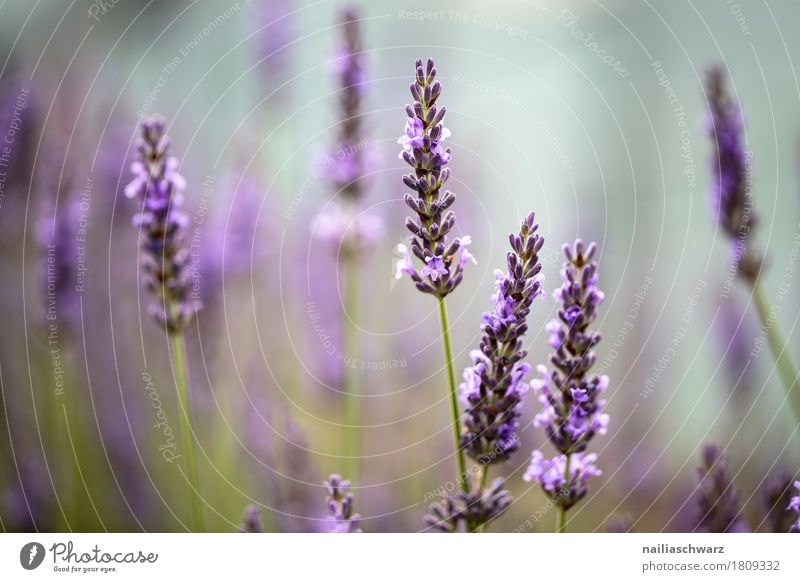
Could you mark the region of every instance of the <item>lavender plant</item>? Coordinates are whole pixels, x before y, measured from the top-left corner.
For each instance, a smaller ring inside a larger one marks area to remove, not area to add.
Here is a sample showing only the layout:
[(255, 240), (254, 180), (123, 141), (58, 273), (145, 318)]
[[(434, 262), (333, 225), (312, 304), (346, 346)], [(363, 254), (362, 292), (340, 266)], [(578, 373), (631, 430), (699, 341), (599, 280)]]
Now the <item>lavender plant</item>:
[(181, 417), (182, 439), (185, 448), (188, 477), (191, 493), (195, 530), (203, 530), (203, 517), (200, 502), (191, 423), (185, 343), (183, 331), (201, 306), (199, 301), (192, 298), (189, 266), (190, 256), (182, 244), (188, 219), (180, 212), (186, 182), (178, 172), (179, 162), (170, 152), (170, 140), (166, 134), (164, 121), (158, 117), (143, 120), (140, 126), (141, 134), (137, 144), (137, 160), (130, 165), (133, 176), (124, 193), (130, 198), (137, 198), (141, 206), (133, 221), (134, 226), (139, 229), (141, 244), (141, 266), (145, 287), (155, 297), (149, 307), (150, 314), (166, 331), (171, 341), (178, 396), (182, 411)]
[[(410, 250), (403, 244), (396, 245), (400, 257), (396, 263), (395, 278), (409, 277), (419, 291), (436, 296), (438, 302), (444, 357), (448, 375), (449, 392), (457, 465), (463, 493), (468, 493), (465, 459), (461, 445), (458, 404), (448, 317), (445, 299), (461, 283), (466, 262), (475, 258), (466, 250), (471, 240), (469, 236), (454, 238), (448, 242), (448, 235), (455, 224), (455, 215), (451, 209), (456, 196), (448, 190), (441, 192), (451, 172), (447, 166), (451, 159), (451, 150), (442, 144), (450, 133), (442, 124), (447, 109), (437, 105), (441, 92), (441, 84), (436, 79), (436, 70), (433, 58), (424, 63), (418, 58), (415, 65), (415, 79), (410, 88), (414, 103), (405, 107), (407, 117), (404, 135), (397, 141), (403, 148), (399, 156), (412, 168), (412, 172), (403, 176), (403, 183), (415, 193), (405, 193), (404, 202), (416, 215), (416, 219), (407, 216), (405, 225), (409, 231)], [(423, 264), (418, 272), (411, 255)]]
[(363, 262), (363, 253), (381, 238), (383, 227), (380, 219), (362, 209), (364, 194), (364, 176), (368, 172), (369, 162), (363, 120), (363, 99), (366, 83), (359, 11), (353, 7), (344, 7), (339, 16), (342, 38), (334, 60), (334, 70), (339, 89), (337, 134), (329, 158), (331, 162), (328, 173), (332, 188), (338, 198), (316, 221), (316, 234), (339, 251), (341, 276), (344, 281), (344, 308), (342, 313), (343, 349), (348, 358), (342, 360), (344, 403), (343, 423), (348, 433), (346, 453), (350, 460), (350, 472), (354, 478), (358, 479), (361, 436), (357, 427), (361, 425), (360, 378), (358, 367), (351, 362), (360, 351), (358, 339), (359, 285), (359, 267)]
[(747, 532), (748, 528), (741, 517), (741, 512), (738, 489), (733, 486), (726, 459), (715, 445), (705, 445), (701, 452), (701, 464), (697, 472), (699, 481), (697, 497), (697, 520), (696, 531), (712, 533), (726, 533)]
[(263, 528), (262, 524), (261, 513), (258, 507), (254, 505), (248, 505), (245, 509), (242, 522), (239, 528), (243, 533), (263, 533)]
[(471, 488), (468, 492), (460, 491), (454, 495), (447, 493), (438, 502), (431, 504), (429, 514), (425, 516), (425, 523), (432, 529), (447, 533), (464, 532), (473, 532), (484, 526), (497, 517), (511, 505), (513, 500), (509, 492), (503, 489), (504, 478), (496, 478), (489, 487)]
[(354, 512), (354, 500), (353, 496), (350, 492), (350, 482), (341, 478), (338, 474), (331, 474), (328, 479), (323, 484), (327, 494), (326, 502), (331, 523), (331, 533), (361, 533), (362, 531), (359, 526), (360, 520), (360, 515)]
[(605, 297), (597, 286), (597, 263), (593, 258), (597, 248), (595, 242), (586, 246), (579, 238), (572, 247), (564, 245), (563, 250), (566, 260), (561, 271), (562, 286), (554, 291), (554, 297), (559, 304), (558, 317), (547, 325), (549, 344), (553, 351), (550, 357), (551, 369), (539, 365), (540, 379), (530, 382), (543, 408), (534, 420), (534, 426), (543, 427), (550, 441), (560, 454), (551, 459), (546, 459), (541, 451), (534, 450), (524, 480), (538, 482), (557, 507), (556, 532), (565, 532), (566, 512), (586, 495), (588, 478), (602, 474), (594, 464), (598, 455), (584, 453), (589, 442), (595, 434), (605, 434), (609, 419), (601, 410), (605, 402), (600, 396), (608, 387), (609, 377), (589, 373), (597, 358), (593, 348), (601, 339), (600, 333), (589, 329), (597, 316), (597, 309)]
[(713, 152), (710, 161), (713, 179), (711, 191), (712, 206), (717, 223), (730, 242), (733, 265), (739, 278), (750, 288), (766, 338), (774, 357), (796, 420), (800, 422), (800, 380), (785, 347), (786, 343), (776, 324), (770, 316), (770, 308), (761, 285), (761, 275), (765, 262), (764, 255), (756, 249), (751, 238), (758, 221), (754, 211), (747, 158), (741, 135), (744, 127), (742, 114), (738, 106), (727, 92), (724, 69), (715, 66), (706, 73), (706, 96), (709, 107), (708, 133), (712, 140)]

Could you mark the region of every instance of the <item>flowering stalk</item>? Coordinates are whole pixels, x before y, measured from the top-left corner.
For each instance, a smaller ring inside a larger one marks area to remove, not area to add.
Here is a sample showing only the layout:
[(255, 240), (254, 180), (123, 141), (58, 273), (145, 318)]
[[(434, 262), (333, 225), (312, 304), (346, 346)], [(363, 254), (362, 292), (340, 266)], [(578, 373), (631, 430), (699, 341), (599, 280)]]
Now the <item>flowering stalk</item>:
[(170, 152), (169, 139), (165, 132), (164, 120), (152, 117), (142, 122), (137, 148), (138, 159), (132, 163), (131, 170), (134, 176), (125, 191), (127, 197), (140, 199), (141, 208), (134, 218), (134, 226), (139, 228), (142, 248), (141, 265), (145, 286), (155, 298), (148, 308), (152, 316), (166, 330), (172, 345), (177, 392), (181, 410), (181, 429), (186, 455), (186, 466), (191, 492), (195, 532), (204, 530), (203, 517), (200, 502), (190, 412), (187, 368), (183, 330), (200, 308), (200, 303), (191, 297), (191, 285), (189, 267), (190, 255), (182, 245), (187, 221), (179, 209), (182, 204), (185, 181), (178, 172), (179, 162)]
[[(403, 148), (399, 156), (412, 168), (413, 172), (403, 176), (403, 181), (416, 195), (405, 193), (404, 201), (416, 214), (416, 219), (407, 216), (405, 225), (410, 232), (410, 250), (402, 243), (395, 248), (401, 256), (396, 265), (396, 279), (406, 274), (421, 292), (437, 296), (445, 365), (447, 369), (449, 393), (458, 472), (463, 492), (467, 494), (466, 467), (460, 440), (458, 403), (448, 316), (445, 299), (461, 282), (466, 261), (474, 259), (466, 248), (471, 239), (467, 235), (448, 242), (447, 236), (455, 223), (455, 214), (449, 209), (455, 201), (455, 195), (451, 191), (440, 192), (451, 172), (447, 166), (451, 158), (451, 151), (442, 144), (451, 133), (442, 124), (446, 109), (436, 105), (441, 93), (441, 84), (437, 81), (434, 60), (428, 59), (424, 66), (421, 59), (417, 59), (415, 66), (415, 80), (409, 87), (415, 102), (405, 108), (407, 117), (404, 135), (397, 141)], [(423, 264), (419, 272), (414, 265), (411, 254)]]
[(351, 461), (350, 474), (357, 479), (359, 473), (361, 408), (360, 379), (356, 358), (360, 351), (359, 341), (358, 314), (360, 304), (358, 282), (363, 253), (381, 237), (382, 225), (378, 218), (361, 210), (364, 193), (364, 177), (370, 164), (366, 150), (362, 114), (364, 93), (366, 86), (359, 11), (352, 7), (345, 7), (340, 14), (342, 37), (334, 62), (334, 71), (339, 88), (339, 105), (337, 133), (333, 147), (328, 157), (332, 162), (328, 173), (332, 187), (338, 198), (327, 211), (316, 219), (316, 233), (340, 253), (340, 273), (344, 283), (344, 308), (342, 314), (343, 346), (343, 381), (344, 403), (343, 423), (347, 432), (346, 453)]
[(551, 498), (558, 509), (556, 531), (565, 532), (566, 511), (586, 495), (588, 478), (602, 473), (594, 464), (598, 455), (584, 453), (588, 443), (595, 434), (605, 434), (609, 416), (600, 412), (605, 401), (598, 397), (608, 388), (608, 377), (589, 373), (596, 360), (596, 354), (592, 349), (601, 339), (601, 334), (588, 328), (596, 319), (598, 307), (605, 297), (597, 287), (597, 262), (592, 260), (596, 250), (595, 242), (586, 246), (579, 238), (572, 247), (564, 244), (563, 251), (566, 258), (562, 271), (562, 286), (554, 291), (554, 297), (559, 304), (558, 319), (548, 323), (549, 344), (553, 351), (550, 360), (553, 367), (549, 370), (544, 366), (537, 367), (542, 379), (531, 381), (531, 387), (539, 396), (543, 409), (534, 419), (534, 426), (543, 426), (550, 441), (560, 454), (552, 459), (546, 460), (540, 450), (533, 451), (531, 462), (523, 478), (527, 481), (537, 481)]
[(327, 493), (326, 501), (331, 522), (331, 533), (361, 533), (362, 531), (359, 526), (360, 520), (360, 515), (354, 512), (354, 499), (350, 491), (350, 482), (342, 479), (338, 474), (331, 474), (328, 479), (323, 484)]
[(730, 533), (745, 532), (749, 530), (741, 517), (741, 509), (739, 503), (739, 491), (733, 486), (726, 459), (715, 445), (705, 445), (701, 452), (701, 465), (697, 471), (699, 479), (697, 505), (698, 517), (695, 529), (700, 532), (715, 533)]
[(767, 531), (774, 533), (785, 533), (791, 529), (794, 518), (790, 510), (792, 500), (793, 478), (782, 470), (770, 475), (765, 484), (763, 494), (764, 520), (767, 525)]
[(708, 71), (706, 79), (706, 95), (710, 109), (709, 113), (708, 132), (713, 142), (714, 152), (710, 159), (713, 178), (711, 197), (717, 223), (731, 242), (732, 259), (737, 273), (752, 291), (754, 302), (765, 334), (787, 394), (796, 421), (800, 422), (800, 379), (787, 351), (787, 346), (771, 314), (762, 288), (760, 276), (765, 262), (763, 254), (754, 249), (751, 240), (752, 231), (757, 224), (757, 218), (752, 208), (752, 194), (749, 182), (747, 160), (741, 135), (744, 126), (741, 111), (727, 93), (724, 70), (716, 66)]

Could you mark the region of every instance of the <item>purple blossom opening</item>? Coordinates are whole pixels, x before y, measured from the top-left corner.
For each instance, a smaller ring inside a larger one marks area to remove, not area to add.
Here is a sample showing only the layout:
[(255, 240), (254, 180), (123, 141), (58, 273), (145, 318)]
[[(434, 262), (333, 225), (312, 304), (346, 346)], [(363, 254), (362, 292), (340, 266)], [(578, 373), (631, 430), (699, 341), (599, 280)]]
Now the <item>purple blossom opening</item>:
[(525, 378), (530, 369), (529, 365), (521, 361), (527, 353), (522, 347), (522, 339), (528, 328), (526, 321), (533, 300), (542, 293), (541, 265), (538, 254), (544, 243), (543, 237), (537, 234), (538, 226), (535, 222), (535, 215), (532, 211), (522, 222), (519, 234), (509, 234), (511, 249), (506, 258), (507, 271), (496, 275), (496, 291), (492, 298), (495, 304), (494, 309), (483, 316), (482, 333), (479, 349), (471, 352), (472, 366), (464, 370), (464, 382), (460, 387), (460, 397), (466, 408), (462, 430), (461, 445), (469, 456), (479, 463), (488, 464), (506, 460), (518, 447), (517, 429), (522, 399), (527, 389)]
[(328, 479), (323, 484), (327, 494), (326, 501), (331, 525), (330, 528), (331, 533), (361, 533), (362, 531), (359, 526), (360, 520), (360, 515), (354, 512), (354, 500), (353, 496), (350, 492), (350, 482), (342, 479), (342, 477), (336, 474), (331, 474)]
[(406, 226), (410, 232), (410, 251), (423, 265), (419, 273), (404, 255), (396, 270), (396, 275), (410, 277), (420, 291), (444, 298), (456, 288), (463, 278), (463, 270), (467, 262), (476, 260), (465, 248), (472, 241), (467, 235), (448, 243), (447, 236), (455, 224), (455, 214), (449, 209), (455, 201), (455, 195), (451, 191), (440, 192), (450, 175), (447, 166), (451, 158), (451, 151), (442, 144), (451, 134), (442, 124), (447, 109), (436, 104), (441, 94), (441, 84), (436, 79), (436, 69), (432, 58), (423, 65), (422, 59), (417, 59), (415, 66), (415, 81), (409, 87), (415, 102), (405, 108), (407, 118), (403, 135), (397, 141), (402, 147), (400, 157), (413, 169), (412, 173), (403, 176), (403, 183), (416, 194), (405, 193), (404, 200), (407, 206), (416, 213), (416, 218), (406, 218)]
[[(589, 477), (601, 474), (594, 464), (596, 455), (581, 455), (594, 435), (606, 433), (610, 417), (601, 411), (605, 402), (600, 396), (609, 386), (609, 377), (589, 373), (596, 360), (596, 354), (592, 349), (601, 340), (601, 333), (589, 329), (605, 296), (597, 287), (597, 263), (593, 258), (597, 248), (594, 242), (587, 246), (578, 238), (572, 247), (565, 245), (562, 249), (566, 259), (561, 272), (562, 284), (552, 295), (559, 304), (558, 318), (547, 325), (548, 344), (554, 350), (550, 357), (551, 369), (541, 365), (536, 368), (542, 378), (531, 381), (531, 388), (537, 394), (543, 410), (534, 418), (533, 425), (544, 429), (550, 441), (560, 455), (546, 462), (541, 451), (534, 451), (531, 463), (526, 474), (528, 480), (538, 481), (559, 507), (567, 510), (586, 494), (586, 483)], [(570, 481), (565, 483), (564, 471), (569, 471)], [(562, 476), (555, 478), (559, 468)]]
[(189, 263), (190, 257), (186, 249), (182, 247), (187, 220), (181, 209), (186, 182), (178, 172), (179, 162), (170, 152), (170, 141), (165, 132), (164, 120), (158, 118), (151, 118), (141, 122), (141, 134), (137, 147), (138, 159), (130, 165), (134, 177), (125, 190), (126, 197), (137, 198), (141, 204), (141, 211), (134, 216), (133, 224), (141, 231), (142, 259), (142, 268), (145, 287), (156, 297), (149, 309), (154, 318), (171, 334), (180, 333), (193, 318), (201, 306), (200, 301), (192, 297)]

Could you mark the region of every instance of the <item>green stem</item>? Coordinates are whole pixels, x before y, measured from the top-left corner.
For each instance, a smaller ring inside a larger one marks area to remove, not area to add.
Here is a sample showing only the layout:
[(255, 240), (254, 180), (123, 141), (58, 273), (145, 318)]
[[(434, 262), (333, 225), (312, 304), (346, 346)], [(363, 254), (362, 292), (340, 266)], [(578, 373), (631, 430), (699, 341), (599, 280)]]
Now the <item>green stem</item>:
[(456, 385), (451, 342), (450, 336), (448, 314), (444, 298), (440, 297), (438, 301), (439, 305), (439, 315), (442, 332), (443, 350), (445, 362), (448, 374), (449, 391), (453, 431), (458, 473), (458, 477), (461, 484), (462, 492), (469, 493), (469, 487), (463, 451), (460, 445), (459, 411), (457, 397)]
[[(566, 510), (561, 504), (557, 507), (556, 524), (556, 533), (566, 533)], [(563, 478), (564, 482), (561, 493), (566, 499), (569, 493), (570, 479), (570, 467), (571, 455), (566, 453), (566, 460)]]
[(800, 389), (798, 389), (798, 375), (787, 351), (787, 346), (779, 330), (775, 321), (770, 321), (769, 307), (759, 279), (752, 284), (754, 300), (762, 326), (785, 388), (790, 405), (796, 422), (800, 422)]
[(358, 337), (359, 331), (356, 321), (359, 303), (358, 282), (358, 265), (356, 253), (352, 251), (345, 251), (342, 261), (342, 268), (345, 281), (343, 322), (344, 346), (343, 354), (344, 376), (343, 396), (345, 400), (345, 412), (344, 417), (345, 431), (348, 436), (346, 440), (346, 453), (350, 460), (350, 473), (348, 477), (353, 483), (358, 481), (360, 470), (360, 428), (361, 423), (360, 376), (358, 365), (359, 344)]
[(201, 532), (205, 530), (203, 515), (198, 486), (199, 482), (195, 457), (193, 432), (191, 427), (188, 382), (188, 374), (184, 336), (180, 333), (170, 335), (172, 343), (175, 362), (175, 372), (178, 396), (181, 409), (181, 436), (186, 457), (186, 466), (191, 492), (193, 516), (193, 524), (192, 531)]
[[(488, 477), (489, 469), (489, 464), (482, 464), (481, 466), (480, 489), (481, 491), (485, 488)], [(473, 531), (476, 533), (484, 533), (488, 531), (490, 524), (489, 522), (485, 522), (479, 526)]]

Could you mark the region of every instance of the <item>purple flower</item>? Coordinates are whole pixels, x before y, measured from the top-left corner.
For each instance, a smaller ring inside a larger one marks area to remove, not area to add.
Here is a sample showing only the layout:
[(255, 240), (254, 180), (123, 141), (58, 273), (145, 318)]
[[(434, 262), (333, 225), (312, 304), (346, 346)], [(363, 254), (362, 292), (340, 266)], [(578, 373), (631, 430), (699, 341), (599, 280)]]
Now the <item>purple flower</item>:
[(568, 460), (567, 455), (559, 455), (551, 459), (546, 459), (540, 450), (534, 450), (530, 463), (523, 477), (526, 482), (538, 482), (542, 488), (558, 505), (567, 509), (582, 499), (588, 491), (588, 479), (603, 474), (594, 464), (598, 456), (594, 453), (585, 454), (581, 453), (575, 453), (569, 456), (569, 469), (568, 473), (569, 483), (565, 483), (565, 474)]
[[(797, 513), (798, 515), (797, 519), (790, 529), (790, 533), (800, 533), (800, 494), (798, 495), (793, 497), (790, 502), (787, 508)], [(798, 491), (800, 493), (800, 481), (795, 481), (794, 486)]]
[(463, 278), (463, 270), (466, 262), (475, 259), (465, 248), (472, 241), (467, 235), (447, 243), (447, 236), (455, 224), (455, 214), (449, 209), (455, 201), (455, 195), (451, 191), (440, 192), (450, 175), (447, 166), (451, 158), (451, 152), (443, 146), (443, 142), (451, 133), (441, 125), (447, 110), (436, 106), (441, 90), (433, 60), (429, 58), (424, 67), (421, 59), (417, 59), (415, 82), (409, 87), (415, 102), (405, 108), (407, 118), (404, 133), (397, 142), (403, 147), (400, 156), (414, 171), (402, 177), (404, 182), (415, 194), (406, 193), (403, 200), (417, 215), (416, 220), (410, 217), (406, 218), (406, 226), (412, 234), (409, 238), (411, 254), (424, 264), (420, 272), (404, 263), (398, 273), (408, 275), (420, 291), (444, 298), (456, 288)]
[(756, 226), (757, 218), (752, 208), (752, 194), (747, 178), (748, 170), (745, 151), (741, 135), (744, 125), (741, 110), (728, 94), (725, 85), (725, 71), (719, 67), (713, 67), (706, 74), (706, 96), (709, 107), (708, 133), (713, 141), (714, 151), (710, 159), (711, 170), (714, 178), (711, 193), (712, 208), (716, 221), (731, 241), (734, 260), (738, 265), (738, 272), (749, 280), (754, 280), (760, 271), (764, 258), (749, 245), (751, 230)]
[(362, 531), (359, 526), (360, 518), (358, 514), (353, 512), (354, 506), (354, 500), (350, 490), (350, 482), (342, 479), (338, 474), (331, 474), (328, 479), (323, 484), (327, 493), (327, 497), (326, 501), (331, 522), (331, 533), (361, 533)]
[(135, 215), (133, 223), (140, 231), (142, 250), (142, 268), (145, 285), (155, 298), (150, 307), (151, 314), (171, 334), (179, 333), (192, 319), (200, 306), (200, 301), (192, 297), (189, 267), (190, 255), (182, 245), (187, 222), (186, 218), (180, 211), (186, 182), (178, 172), (179, 162), (170, 152), (168, 136), (164, 132), (164, 121), (158, 118), (152, 118), (141, 122), (141, 135), (137, 147), (138, 159), (130, 165), (134, 177), (125, 190), (126, 196), (138, 199), (141, 205), (140, 212)]
[(530, 369), (529, 365), (521, 361), (527, 353), (522, 347), (522, 338), (527, 330), (526, 320), (533, 300), (542, 293), (541, 266), (538, 255), (545, 241), (537, 232), (538, 226), (535, 222), (535, 215), (532, 211), (522, 222), (519, 234), (510, 234), (511, 249), (506, 258), (507, 271), (496, 276), (496, 292), (492, 297), (496, 307), (483, 315), (480, 349), (471, 352), (472, 366), (463, 371), (465, 381), (460, 387), (461, 398), (466, 406), (462, 430), (461, 445), (469, 456), (483, 465), (506, 460), (518, 447), (517, 430), (522, 398), (527, 390), (525, 378)]
[[(535, 451), (527, 473), (528, 479), (538, 481), (559, 507), (566, 510), (586, 494), (586, 482), (589, 476), (601, 474), (594, 466), (595, 455), (580, 455), (595, 434), (605, 434), (610, 417), (601, 411), (605, 402), (600, 396), (608, 387), (609, 377), (589, 373), (596, 360), (596, 355), (592, 349), (601, 339), (600, 333), (589, 329), (597, 316), (597, 309), (605, 297), (597, 287), (597, 263), (592, 260), (596, 250), (595, 242), (585, 246), (580, 239), (575, 241), (574, 248), (564, 244), (563, 250), (566, 260), (561, 272), (562, 284), (552, 295), (560, 305), (557, 319), (547, 324), (548, 342), (553, 351), (550, 357), (551, 369), (541, 365), (536, 368), (542, 378), (531, 381), (531, 386), (543, 408), (534, 418), (533, 425), (544, 429), (550, 441), (561, 455), (546, 462), (541, 451)], [(569, 465), (570, 483), (564, 483), (563, 475), (558, 481), (553, 475), (560, 467), (564, 471)]]
[(441, 500), (430, 505), (430, 514), (425, 516), (425, 521), (428, 526), (439, 531), (449, 533), (470, 531), (477, 525), (485, 524), (497, 517), (509, 507), (513, 501), (509, 492), (503, 489), (504, 479), (498, 478), (493, 481), (490, 486), (479, 490), (472, 490), (466, 493), (462, 491), (455, 495), (445, 494)]
[(739, 490), (733, 486), (726, 459), (715, 445), (704, 445), (701, 454), (701, 465), (697, 471), (699, 481), (697, 497), (697, 520), (695, 530), (710, 533), (735, 533), (749, 531), (741, 516), (741, 510), (739, 502)]
[(262, 524), (261, 513), (258, 507), (254, 505), (248, 505), (245, 510), (242, 523), (240, 526), (240, 530), (245, 533), (263, 533), (263, 528)]
[(364, 194), (364, 177), (377, 163), (374, 153), (367, 150), (362, 118), (363, 100), (366, 84), (364, 65), (365, 53), (362, 46), (359, 11), (353, 7), (345, 7), (340, 14), (340, 24), (342, 39), (333, 62), (333, 69), (338, 85), (338, 122), (335, 139), (326, 156), (324, 164), (327, 176), (338, 198), (332, 206), (317, 218), (315, 225), (317, 235), (325, 242), (337, 249), (341, 244), (345, 251), (356, 251), (370, 247), (383, 237), (383, 225), (381, 219), (373, 214), (362, 212), (360, 207)]

